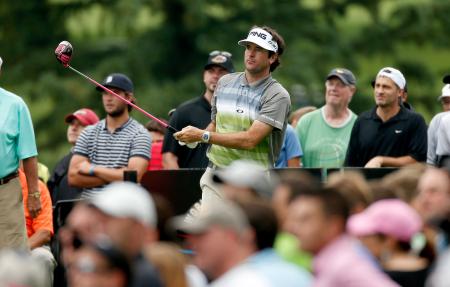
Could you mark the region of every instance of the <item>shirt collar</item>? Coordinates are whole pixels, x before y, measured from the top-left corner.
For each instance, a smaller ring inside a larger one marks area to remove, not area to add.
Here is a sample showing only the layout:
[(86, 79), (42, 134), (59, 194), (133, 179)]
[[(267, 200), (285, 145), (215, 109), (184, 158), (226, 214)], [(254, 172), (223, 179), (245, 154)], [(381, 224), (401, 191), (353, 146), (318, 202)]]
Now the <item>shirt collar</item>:
[(251, 88), (255, 88), (265, 84), (267, 82), (269, 82), (272, 78), (270, 72), (268, 76), (252, 83), (251, 84), (249, 83), (248, 82), (245, 75), (245, 73), (244, 71), (241, 75), (240, 84), (242, 86), (250, 86)]
[[(116, 128), (114, 132), (117, 132), (125, 128), (130, 124), (131, 124), (132, 119), (130, 116), (127, 121), (121, 126), (117, 128)], [(103, 119), (100, 123), (103, 130), (107, 130), (106, 119), (107, 118)]]
[[(388, 120), (387, 122), (398, 121), (403, 120), (407, 120), (408, 118), (408, 109), (402, 105), (400, 105), (400, 109), (398, 113)], [(382, 121), (380, 117), (376, 114), (377, 106), (375, 106), (371, 111), (369, 117), (369, 118)]]

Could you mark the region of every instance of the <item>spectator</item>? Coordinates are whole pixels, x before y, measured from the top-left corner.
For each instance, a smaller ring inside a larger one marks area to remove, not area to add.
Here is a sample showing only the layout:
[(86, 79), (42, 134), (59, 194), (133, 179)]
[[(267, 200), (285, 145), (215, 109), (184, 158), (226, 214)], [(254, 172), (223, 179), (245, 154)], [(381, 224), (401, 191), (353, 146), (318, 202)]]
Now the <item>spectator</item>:
[[(234, 72), (234, 67), (232, 61), (232, 56), (229, 52), (223, 51), (212, 51), (209, 55), (203, 73), (203, 81), (205, 86), (205, 90), (202, 96), (190, 100), (180, 105), (170, 116), (170, 125), (179, 130), (189, 125), (203, 129), (206, 128), (211, 121), (211, 100), (219, 79), (226, 74)], [(208, 163), (206, 155), (206, 151), (209, 145), (207, 143), (203, 143), (193, 149), (184, 146), (180, 146), (177, 141), (173, 138), (173, 132), (169, 131), (165, 135), (163, 147), (163, 165), (165, 169), (192, 168), (206, 168)]]
[(429, 232), (428, 237), (435, 247), (438, 253), (442, 252), (449, 244), (450, 232), (450, 221), (448, 217), (450, 213), (450, 182), (448, 172), (442, 169), (438, 169), (433, 167), (428, 167), (419, 179), (418, 186), (418, 195), (414, 205), (422, 217), (428, 228), (432, 229), (435, 232)]
[(291, 222), (288, 208), (291, 201), (301, 192), (308, 190), (312, 192), (316, 191), (320, 189), (320, 182), (314, 178), (307, 172), (301, 172), (290, 170), (286, 170), (280, 173), (280, 182), (275, 189), (272, 199), (272, 205), (276, 213), (280, 227), (280, 231), (277, 236), (275, 243), (275, 248), (278, 254), (288, 261), (308, 270), (311, 270), (312, 255), (301, 249), (301, 244), (296, 237), (292, 234), (295, 230), (296, 222)]
[[(403, 106), (407, 109), (411, 111), (414, 111), (414, 109), (410, 103), (406, 101), (408, 100), (408, 91), (407, 84), (405, 81), (405, 86), (402, 92), (401, 93), (399, 100), (399, 104)], [(375, 87), (376, 80), (374, 78), (371, 83), (372, 88), (376, 88)]]
[(127, 287), (131, 285), (132, 272), (131, 267), (126, 256), (109, 242), (106, 239), (89, 244), (84, 244), (80, 249), (73, 264), (69, 267), (69, 286), (74, 287), (85, 287), (89, 286), (102, 287)]
[(162, 286), (160, 279), (154, 268), (143, 256), (143, 252), (145, 244), (151, 244), (157, 241), (157, 237), (156, 226), (157, 222), (156, 211), (153, 201), (147, 190), (133, 183), (125, 182), (118, 182), (109, 185), (101, 192), (90, 199), (90, 204), (103, 213), (103, 229), (106, 235), (111, 239), (112, 243), (128, 257), (131, 262), (134, 271), (133, 280), (133, 287), (142, 286)]
[[(45, 268), (44, 271), (49, 281), (47, 286), (53, 286), (53, 273), (56, 266), (56, 261), (50, 249), (50, 243), (54, 233), (53, 228), (53, 214), (52, 203), (49, 191), (47, 187), (43, 181), (39, 180), (39, 184), (41, 208), (41, 212), (34, 218), (31, 217), (27, 209), (25, 208), (25, 218), (28, 240), (29, 250), (30, 248), (32, 257), (38, 259)], [(25, 173), (19, 168), (19, 177), (21, 184), (24, 201), (24, 208), (26, 207), (28, 195), (28, 188)]]
[(48, 278), (46, 278), (46, 273), (44, 268), (38, 260), (32, 257), (27, 253), (20, 253), (20, 252), (8, 249), (2, 249), (0, 252), (0, 286), (5, 287), (44, 287), (49, 286)]
[(425, 164), (419, 163), (394, 171), (384, 176), (381, 180), (383, 185), (388, 186), (394, 189), (396, 197), (414, 206), (418, 195), (418, 191), (417, 187), (420, 178), (425, 171), (427, 167)]
[(253, 269), (248, 266), (245, 262), (253, 252), (252, 233), (247, 218), (241, 209), (235, 204), (227, 200), (214, 201), (209, 208), (202, 208), (195, 219), (191, 221), (185, 221), (185, 216), (176, 217), (173, 222), (174, 227), (189, 234), (187, 239), (193, 250), (195, 255), (193, 259), (195, 264), (212, 280), (211, 287), (239, 286), (270, 286), (268, 281)]
[[(2, 162), (0, 166), (0, 248), (28, 248), (24, 210), (22, 196), (22, 190), (18, 176), (19, 161), (22, 160), (27, 182), (29, 189), (27, 205), (28, 211), (32, 218), (35, 218), (41, 210), (40, 195), (38, 184), (37, 159), (37, 151), (33, 127), (30, 114), (28, 108), (22, 98), (0, 87), (0, 97), (1, 101), (0, 108), (0, 157)], [(3, 61), (0, 57), (0, 73)]]
[(95, 112), (86, 108), (82, 108), (66, 116), (65, 121), (68, 125), (66, 136), (68, 143), (72, 145), (70, 152), (61, 159), (56, 165), (47, 184), (52, 197), (52, 201), (54, 205), (61, 200), (72, 200), (80, 197), (82, 189), (71, 186), (68, 183), (68, 174), (69, 166), (73, 153), (73, 148), (80, 134), (87, 126), (95, 124), (99, 121), (99, 119)]
[[(174, 135), (176, 139), (187, 143), (200, 141), (211, 144), (207, 154), (210, 163), (200, 181), (202, 192), (202, 205), (208, 205), (213, 201), (222, 198), (220, 192), (211, 179), (211, 175), (214, 169), (227, 166), (237, 159), (253, 160), (266, 169), (274, 166), (281, 148), (286, 127), (290, 104), (289, 93), (270, 75), (280, 63), (280, 59), (285, 47), (283, 38), (274, 30), (268, 27), (253, 27), (246, 38), (237, 43), (246, 47), (244, 57), (245, 71), (224, 76), (219, 80), (212, 101), (212, 120), (209, 126), (204, 130), (189, 126)], [(195, 214), (195, 208), (190, 214)]]
[[(148, 131), (150, 132), (152, 140), (152, 146), (150, 159), (149, 164), (147, 170), (160, 170), (163, 168), (162, 157), (162, 148), (164, 136), (166, 132), (165, 128), (155, 121), (149, 121), (145, 126)], [(165, 120), (162, 121), (166, 122)]]
[(185, 257), (174, 244), (166, 243), (156, 243), (146, 247), (144, 252), (144, 256), (154, 265), (160, 275), (162, 280), (165, 287), (189, 287), (188, 283), (186, 271), (185, 271), (187, 266)]
[[(151, 148), (151, 137), (146, 129), (129, 115), (132, 107), (128, 105), (121, 100), (97, 87), (97, 90), (102, 92), (103, 104), (107, 117), (94, 125), (87, 127), (80, 135), (76, 143), (73, 156), (70, 162), (68, 179), (71, 186), (83, 188), (82, 198), (90, 197), (101, 190), (104, 185), (111, 182), (124, 180), (124, 170), (133, 170), (137, 172), (138, 183), (147, 169)], [(133, 84), (129, 78), (122, 74), (111, 74), (104, 80), (103, 85), (131, 102), (135, 101)]]
[(301, 166), (301, 157), (303, 156), (303, 152), (301, 148), (300, 142), (292, 126), (288, 123), (285, 133), (282, 147), (281, 148), (280, 153), (276, 162), (275, 167), (278, 168), (283, 168), (288, 167), (297, 168)]
[(379, 262), (386, 273), (396, 282), (402, 286), (414, 287), (415, 286), (420, 287), (424, 286), (430, 263), (426, 259), (420, 257), (412, 252), (410, 243), (412, 239), (422, 228), (422, 220), (417, 212), (406, 203), (398, 199), (385, 199), (376, 202), (370, 206), (363, 212), (352, 216), (348, 222), (348, 229), (350, 234), (357, 236)]
[(275, 174), (269, 175), (269, 172), (255, 162), (247, 160), (236, 160), (224, 169), (218, 169), (213, 172), (213, 181), (220, 185), (221, 192), (226, 199), (233, 200), (250, 200), (256, 198), (262, 198), (267, 200), (272, 197), (273, 190), (277, 182), (277, 178)]
[(346, 162), (346, 166), (369, 167), (373, 168), (382, 167), (398, 167), (426, 160), (427, 146), (427, 128), (424, 120), (422, 116), (405, 108), (399, 104), (399, 99), (405, 86), (406, 81), (402, 73), (398, 70), (390, 67), (386, 67), (381, 69), (378, 73), (376, 79), (374, 94), (376, 105), (372, 110), (362, 113), (358, 118), (353, 128), (347, 153)]
[(301, 108), (300, 108), (291, 113), (291, 114), (289, 117), (289, 124), (295, 129), (298, 123), (298, 122), (301, 118), (303, 116), (308, 113), (316, 110), (317, 108), (313, 106), (306, 106)]
[(372, 264), (367, 258), (363, 256), (359, 250), (357, 242), (347, 235), (346, 230), (346, 223), (349, 212), (348, 204), (343, 196), (334, 189), (328, 188), (322, 190), (313, 192), (305, 190), (294, 198), (289, 207), (289, 214), (291, 222), (295, 222), (296, 226), (292, 229), (300, 242), (303, 249), (314, 254), (313, 271), (315, 278), (314, 286), (398, 286)]
[[(442, 166), (445, 159), (450, 156), (450, 138), (448, 130), (450, 123), (450, 113), (447, 113), (448, 110), (444, 108), (444, 112), (438, 114), (433, 117), (430, 123), (428, 130), (428, 144), (427, 159), (427, 163), (436, 166)], [(450, 111), (450, 84), (446, 84), (442, 89), (442, 93), (440, 99), (443, 103), (448, 100), (448, 107)]]
[(239, 204), (246, 215), (254, 234), (253, 244), (254, 246), (254, 253), (246, 260), (246, 264), (267, 279), (271, 287), (281, 286), (285, 287), (294, 286), (311, 286), (312, 276), (306, 270), (285, 261), (277, 254), (273, 248), (276, 237), (278, 233), (278, 224), (275, 212), (267, 201), (260, 200), (239, 202)]
[(364, 177), (360, 172), (356, 171), (346, 171), (344, 172), (333, 172), (328, 176), (326, 186), (335, 189), (340, 193), (347, 199), (350, 210), (350, 214), (354, 214), (358, 213), (362, 211), (371, 203), (372, 199), (372, 192), (370, 186)]
[(311, 168), (315, 168), (319, 167), (324, 168), (339, 167), (343, 165), (352, 127), (356, 119), (356, 115), (348, 108), (348, 106), (356, 90), (356, 78), (350, 70), (342, 68), (334, 68), (328, 75), (325, 82), (325, 105), (318, 110), (309, 113), (302, 117), (297, 125), (296, 129), (304, 154), (302, 159), (303, 167)]

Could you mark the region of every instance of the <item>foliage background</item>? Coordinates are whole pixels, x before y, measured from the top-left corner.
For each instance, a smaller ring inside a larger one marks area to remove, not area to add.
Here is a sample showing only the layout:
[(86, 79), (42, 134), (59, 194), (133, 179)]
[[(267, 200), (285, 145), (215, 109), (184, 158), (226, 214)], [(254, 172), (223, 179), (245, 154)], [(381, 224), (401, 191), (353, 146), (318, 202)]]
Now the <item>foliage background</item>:
[[(319, 106), (323, 104), (324, 78), (331, 68), (339, 66), (351, 69), (358, 78), (358, 90), (351, 104), (351, 109), (358, 113), (374, 105), (370, 83), (380, 68), (390, 65), (399, 68), (407, 77), (410, 103), (428, 120), (441, 109), (436, 99), (440, 94), (442, 76), (450, 72), (448, 63), (450, 56), (448, 32), (450, 28), (450, 0), (181, 0), (7, 0), (0, 2), (0, 55), (4, 61), (0, 85), (24, 98), (32, 113), (41, 161), (51, 168), (71, 148), (66, 142), (66, 126), (63, 121), (65, 115), (81, 107), (92, 107), (99, 115), (104, 116), (100, 98), (90, 83), (58, 64), (52, 53), (60, 40), (69, 40), (74, 46), (73, 66), (100, 82), (109, 73), (118, 71), (128, 74), (134, 81), (139, 105), (159, 117), (166, 117), (169, 110), (187, 99), (200, 95), (203, 90), (201, 75), (208, 52), (215, 50), (227, 50), (233, 53), (237, 70), (242, 70), (243, 49), (236, 42), (245, 36), (252, 25), (268, 25), (278, 30), (285, 37), (287, 48), (281, 66), (273, 75), (290, 91), (294, 109), (309, 104)], [(134, 111), (134, 117), (144, 123), (148, 120)]]

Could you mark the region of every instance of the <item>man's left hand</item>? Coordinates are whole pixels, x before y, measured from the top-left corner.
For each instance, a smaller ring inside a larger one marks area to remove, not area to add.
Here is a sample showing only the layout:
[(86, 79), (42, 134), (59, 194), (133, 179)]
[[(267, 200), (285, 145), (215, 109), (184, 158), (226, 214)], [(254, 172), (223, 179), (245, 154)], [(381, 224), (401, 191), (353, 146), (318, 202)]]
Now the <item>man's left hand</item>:
[(37, 197), (31, 196), (30, 194), (28, 195), (27, 206), (29, 213), (33, 219), (34, 218), (37, 217), (41, 210), (41, 202), (39, 197)]
[(200, 142), (203, 134), (205, 131), (195, 127), (191, 126), (184, 127), (181, 131), (174, 134), (175, 139), (179, 141), (187, 143)]

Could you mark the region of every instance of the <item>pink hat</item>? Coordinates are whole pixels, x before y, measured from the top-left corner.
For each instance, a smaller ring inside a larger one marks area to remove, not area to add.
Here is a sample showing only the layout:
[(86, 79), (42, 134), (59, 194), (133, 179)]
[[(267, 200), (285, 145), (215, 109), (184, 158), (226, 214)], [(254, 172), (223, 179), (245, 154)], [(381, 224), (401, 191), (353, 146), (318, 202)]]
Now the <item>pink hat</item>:
[(99, 120), (99, 119), (95, 112), (90, 109), (86, 108), (85, 108), (77, 110), (73, 113), (68, 115), (64, 118), (66, 123), (70, 123), (73, 119), (75, 119), (79, 120), (82, 125), (84, 126), (96, 124)]
[(412, 236), (421, 230), (422, 226), (422, 221), (419, 215), (411, 206), (399, 199), (384, 199), (376, 202), (371, 205), (364, 211), (349, 218), (347, 225), (347, 229), (349, 233), (355, 236), (364, 236), (378, 234), (382, 234), (391, 236), (401, 241), (409, 242)]

